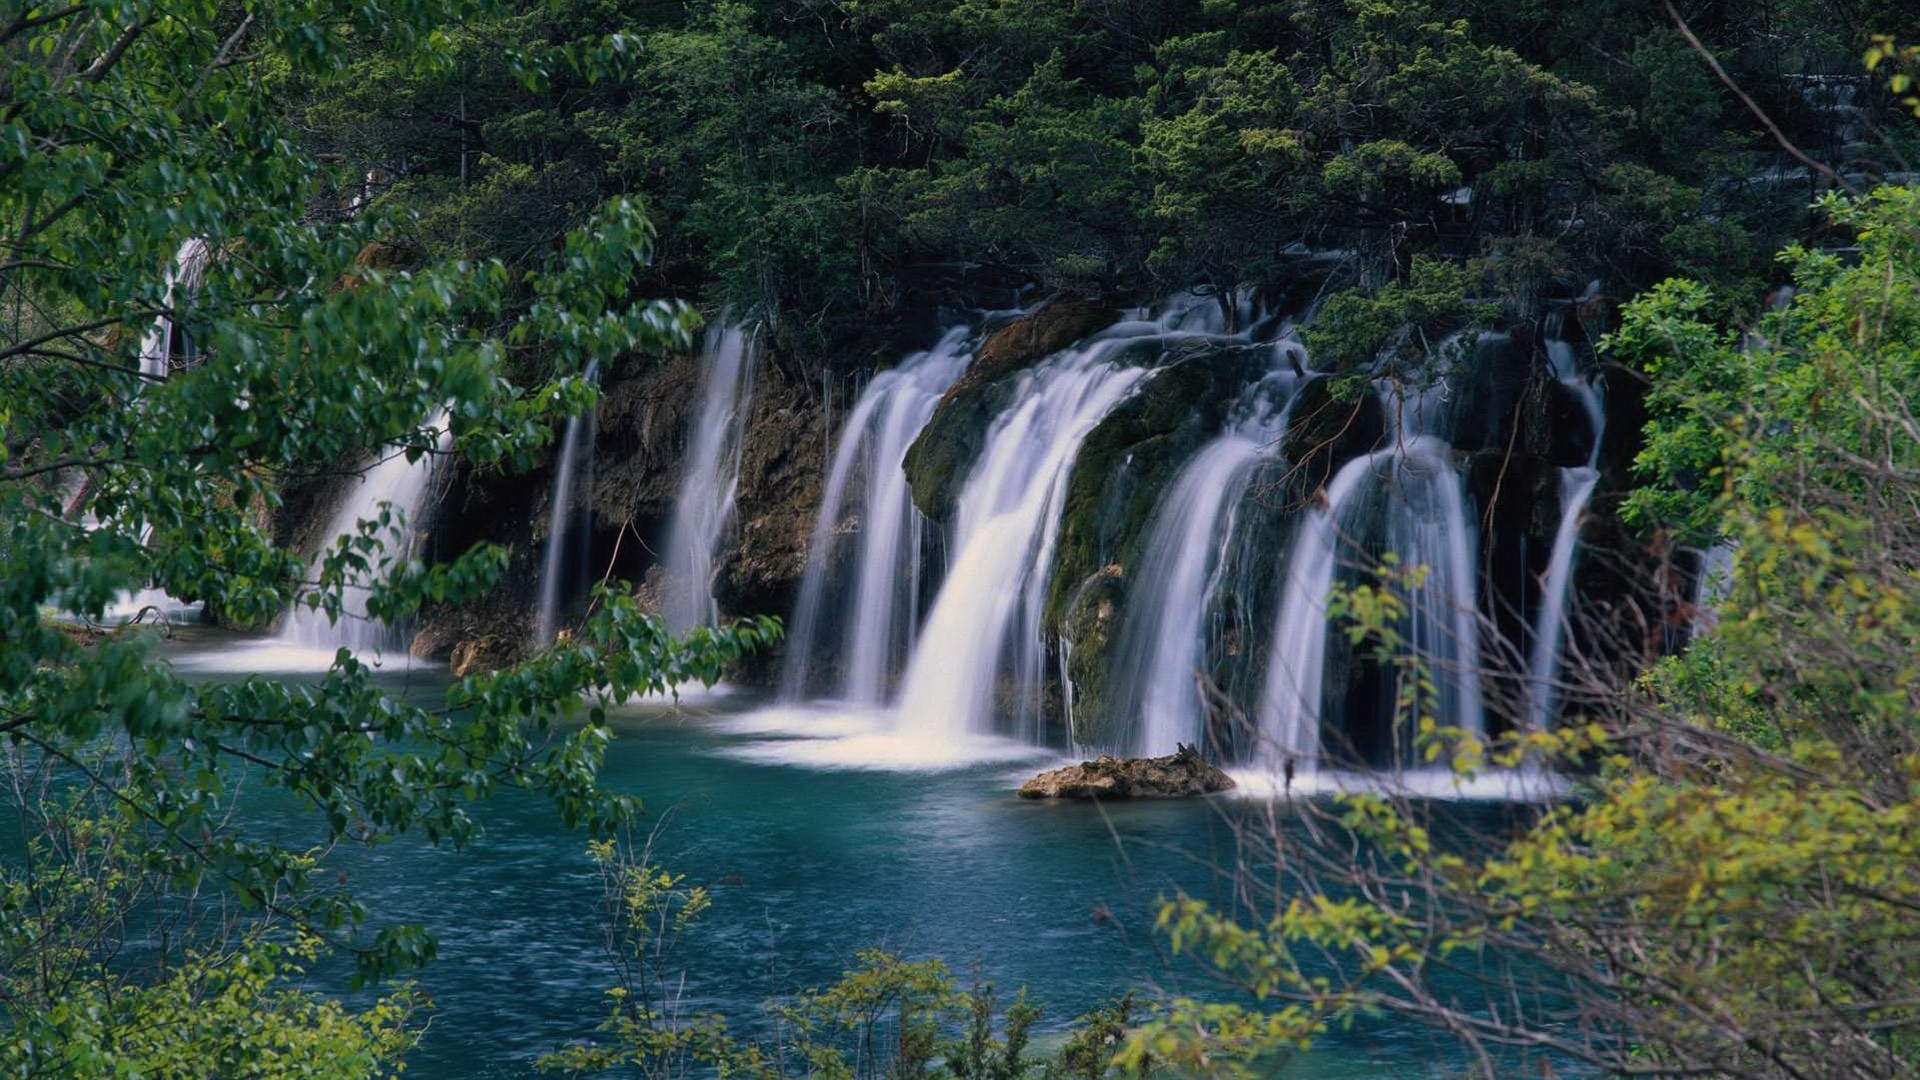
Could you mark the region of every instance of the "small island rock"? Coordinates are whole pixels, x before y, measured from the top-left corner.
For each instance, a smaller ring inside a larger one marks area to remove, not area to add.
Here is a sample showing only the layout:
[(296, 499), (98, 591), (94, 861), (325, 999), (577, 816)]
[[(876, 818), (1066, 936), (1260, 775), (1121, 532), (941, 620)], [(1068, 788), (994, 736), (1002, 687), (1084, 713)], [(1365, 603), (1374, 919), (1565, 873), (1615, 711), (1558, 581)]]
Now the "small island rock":
[(1044, 772), (1023, 784), (1017, 794), (1026, 799), (1057, 798), (1166, 798), (1199, 796), (1226, 790), (1236, 786), (1232, 779), (1189, 746), (1181, 745), (1175, 754), (1164, 757), (1120, 759), (1105, 754), (1091, 761)]

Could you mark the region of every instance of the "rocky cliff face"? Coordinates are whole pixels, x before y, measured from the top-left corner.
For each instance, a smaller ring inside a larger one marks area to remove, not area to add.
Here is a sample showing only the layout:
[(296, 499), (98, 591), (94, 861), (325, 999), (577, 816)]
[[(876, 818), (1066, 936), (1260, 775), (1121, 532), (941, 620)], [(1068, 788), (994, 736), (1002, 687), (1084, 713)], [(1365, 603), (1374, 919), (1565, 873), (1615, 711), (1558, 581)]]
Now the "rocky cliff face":
[(736, 526), (719, 555), (713, 593), (724, 615), (790, 614), (807, 560), (812, 527), (818, 512), (832, 448), (828, 421), (817, 396), (795, 382), (783, 366), (764, 364), (747, 426), (736, 496)]
[[(575, 484), (573, 511), (590, 524), (581, 547), (585, 565), (575, 571), (568, 591), (577, 597), (602, 577), (645, 583), (671, 524), (701, 382), (697, 355), (676, 353), (657, 358), (635, 357), (615, 367), (603, 384), (596, 415), (591, 484)], [(816, 393), (795, 381), (786, 364), (762, 363), (755, 388), (736, 494), (737, 513), (716, 557), (713, 590), (724, 616), (788, 613), (806, 562), (807, 545), (830, 449), (827, 417)], [(437, 516), (436, 535), (448, 551), (482, 540), (503, 544), (510, 553), (509, 571), (500, 588), (481, 605), (431, 610), (424, 615), (414, 651), (424, 657), (480, 666), (509, 662), (525, 653), (553, 507), (557, 452), (538, 469), (521, 477), (461, 472)], [(658, 589), (641, 588), (643, 602)]]

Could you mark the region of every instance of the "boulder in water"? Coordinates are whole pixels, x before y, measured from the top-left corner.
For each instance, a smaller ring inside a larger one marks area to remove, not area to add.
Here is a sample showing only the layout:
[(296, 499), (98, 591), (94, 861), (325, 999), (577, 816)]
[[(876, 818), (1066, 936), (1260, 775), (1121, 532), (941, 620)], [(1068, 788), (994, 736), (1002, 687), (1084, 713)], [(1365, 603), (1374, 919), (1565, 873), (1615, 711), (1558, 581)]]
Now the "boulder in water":
[(1168, 798), (1200, 796), (1234, 788), (1234, 780), (1189, 746), (1181, 745), (1175, 754), (1164, 757), (1121, 759), (1106, 755), (1079, 764), (1044, 772), (1022, 785), (1017, 795), (1029, 799), (1054, 798)]

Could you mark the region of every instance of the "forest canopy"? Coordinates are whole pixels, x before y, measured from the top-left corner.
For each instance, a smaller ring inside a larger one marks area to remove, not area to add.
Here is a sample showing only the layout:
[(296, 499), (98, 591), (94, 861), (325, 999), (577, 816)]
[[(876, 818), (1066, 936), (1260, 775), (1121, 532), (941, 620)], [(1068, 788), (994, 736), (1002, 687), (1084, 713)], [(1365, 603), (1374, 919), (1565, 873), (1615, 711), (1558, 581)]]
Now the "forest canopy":
[[(374, 52), (356, 58), (346, 93), (305, 94), (300, 123), (311, 140), (423, 215), (422, 234), (435, 250), (525, 259), (610, 194), (643, 196), (662, 234), (654, 275), (676, 295), (764, 310), (817, 353), (825, 342), (896, 314), (914, 292), (996, 280), (1137, 297), (1187, 286), (1284, 285), (1316, 251), (1360, 253), (1347, 285), (1395, 279), (1422, 253), (1471, 263), (1478, 288), (1523, 309), (1532, 295), (1576, 295), (1595, 277), (1621, 295), (1675, 273), (1756, 297), (1771, 280), (1770, 253), (1815, 225), (1806, 205), (1833, 181), (1795, 158), (1778, 138), (1865, 183), (1900, 168), (1912, 129), (1888, 123), (1898, 91), (1865, 73), (1860, 59), (1879, 36), (1902, 32), (1900, 4), (1706, 4), (1672, 12), (1659, 0), (1524, 5), (1416, 0), (1089, 3), (914, 0), (604, 3), (564, 1), (449, 31), (444, 63), (424, 75)], [(500, 46), (579, 43), (618, 33), (626, 78), (597, 80), (515, 70)], [(1843, 142), (1842, 112), (1886, 136)]]

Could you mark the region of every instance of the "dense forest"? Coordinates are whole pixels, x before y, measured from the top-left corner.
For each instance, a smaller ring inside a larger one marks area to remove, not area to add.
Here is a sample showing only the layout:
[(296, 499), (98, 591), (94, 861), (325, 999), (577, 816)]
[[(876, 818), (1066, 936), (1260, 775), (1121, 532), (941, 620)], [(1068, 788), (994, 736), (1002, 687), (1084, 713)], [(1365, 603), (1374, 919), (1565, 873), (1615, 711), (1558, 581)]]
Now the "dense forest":
[[(1002, 1080), (1166, 1076), (1910, 1077), (1920, 1062), (1920, 418), (1920, 10), (1891, 0), (1513, 0), (4, 0), (0, 12), (0, 902), (0, 1070), (17, 1077), (713, 1076)], [(535, 972), (479, 1010), (474, 970), (493, 933)]]
[[(1104, 297), (1284, 284), (1329, 250), (1355, 253), (1334, 287), (1406, 281), (1420, 255), (1456, 260), (1466, 277), (1446, 284), (1526, 313), (1539, 295), (1577, 295), (1596, 277), (1620, 297), (1676, 273), (1752, 303), (1776, 281), (1771, 253), (1819, 228), (1808, 204), (1841, 171), (1870, 184), (1899, 169), (1913, 134), (1890, 118), (1888, 93), (1859, 63), (1874, 36), (1904, 30), (1898, 5), (1708, 5), (1686, 13), (1686, 33), (1658, 2), (1590, 7), (1350, 2), (1255, 4), (553, 4), (451, 30), (436, 69), (422, 75), (381, 52), (353, 58), (349, 87), (332, 93), (289, 87), (302, 140), (359, 182), (421, 215), (412, 235), (436, 256), (494, 256), (512, 267), (534, 263), (567, 228), (611, 196), (641, 195), (664, 240), (650, 271), (652, 293), (762, 311), (806, 362), (829, 363), (849, 336), (909, 314), (931, 292), (1024, 286)], [(515, 63), (519, 50), (603, 50), (618, 79)]]

